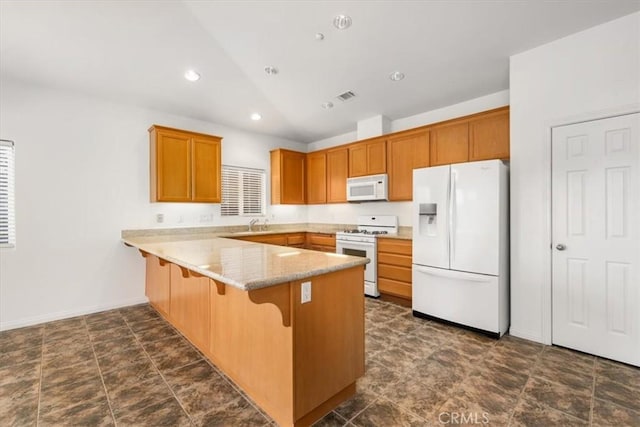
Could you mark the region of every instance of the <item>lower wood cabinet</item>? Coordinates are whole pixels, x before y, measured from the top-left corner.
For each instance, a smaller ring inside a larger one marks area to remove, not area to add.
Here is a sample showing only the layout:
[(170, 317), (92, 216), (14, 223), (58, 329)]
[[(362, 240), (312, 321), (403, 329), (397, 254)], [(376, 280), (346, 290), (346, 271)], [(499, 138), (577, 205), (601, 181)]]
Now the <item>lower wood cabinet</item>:
[(234, 237), (240, 240), (284, 246), (302, 248), (319, 251), (328, 252), (335, 252), (336, 248), (335, 239), (335, 234), (325, 233), (314, 233), (298, 232), (296, 233), (269, 234)]
[(307, 233), (306, 246), (307, 249), (325, 252), (336, 252), (335, 234), (321, 233)]
[(411, 299), (412, 295), (412, 241), (401, 239), (377, 238), (377, 259), (378, 281), (378, 288), (381, 293), (407, 299)]
[(306, 243), (306, 233), (302, 232), (300, 233), (290, 233), (286, 235), (286, 246), (293, 247), (304, 248)]
[(263, 235), (256, 235), (236, 237), (236, 239), (260, 243), (272, 244), (277, 245), (283, 246), (287, 246), (287, 234), (267, 234)]

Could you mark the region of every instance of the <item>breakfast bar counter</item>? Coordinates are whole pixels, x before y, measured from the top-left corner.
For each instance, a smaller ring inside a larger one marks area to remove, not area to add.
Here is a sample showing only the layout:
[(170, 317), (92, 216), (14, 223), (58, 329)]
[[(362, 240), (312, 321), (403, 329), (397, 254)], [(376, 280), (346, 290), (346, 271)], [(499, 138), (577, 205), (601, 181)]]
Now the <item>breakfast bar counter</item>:
[(281, 426), (310, 425), (343, 401), (355, 393), (355, 381), (364, 374), (364, 265), (369, 261), (363, 258), (244, 241), (199, 234), (195, 235), (128, 237), (123, 239), (124, 244), (138, 248), (146, 260), (146, 293), (151, 304), (173, 325), (219, 368), (237, 384), (269, 415)]

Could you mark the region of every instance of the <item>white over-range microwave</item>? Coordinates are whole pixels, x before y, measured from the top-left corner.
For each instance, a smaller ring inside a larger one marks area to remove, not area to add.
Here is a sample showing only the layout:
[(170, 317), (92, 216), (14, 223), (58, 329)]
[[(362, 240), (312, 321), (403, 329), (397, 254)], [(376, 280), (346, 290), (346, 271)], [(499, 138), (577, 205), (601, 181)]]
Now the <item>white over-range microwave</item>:
[(347, 179), (347, 201), (365, 201), (388, 200), (388, 178), (387, 174), (381, 174), (350, 178)]

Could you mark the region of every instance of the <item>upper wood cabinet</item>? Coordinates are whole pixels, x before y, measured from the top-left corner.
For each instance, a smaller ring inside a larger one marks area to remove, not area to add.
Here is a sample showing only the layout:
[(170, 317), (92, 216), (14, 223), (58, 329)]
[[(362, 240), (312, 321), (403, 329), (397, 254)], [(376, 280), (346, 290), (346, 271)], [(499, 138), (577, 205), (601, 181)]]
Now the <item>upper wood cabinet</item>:
[(306, 154), (284, 149), (271, 150), (271, 204), (305, 204), (305, 187), (306, 176), (305, 172)]
[(316, 151), (318, 152), (308, 153), (306, 159), (307, 163), (306, 174), (306, 178), (307, 204), (321, 204), (327, 202), (327, 155), (325, 151)]
[(378, 138), (361, 142), (349, 146), (349, 177), (353, 177), (386, 173), (387, 169), (386, 152), (386, 142), (385, 138)]
[(412, 185), (413, 169), (429, 166), (429, 130), (420, 130), (413, 132), (405, 133), (391, 137), (387, 141), (387, 165), (389, 180), (389, 201), (412, 200)]
[(509, 118), (509, 108), (507, 107), (481, 116), (476, 119), (469, 122), (469, 160), (472, 161), (492, 159), (508, 159), (510, 155)]
[(345, 146), (344, 148), (339, 148), (327, 150), (326, 155), (326, 172), (327, 176), (326, 187), (327, 191), (326, 198), (327, 203), (340, 203), (347, 202), (346, 183), (348, 176), (348, 150)]
[(150, 136), (150, 190), (152, 202), (196, 202), (219, 203), (221, 199), (221, 142), (222, 138), (193, 132), (153, 125), (149, 130)]
[(469, 125), (468, 121), (456, 122), (438, 126), (431, 128), (430, 153), (430, 165), (433, 166), (464, 162), (469, 161)]

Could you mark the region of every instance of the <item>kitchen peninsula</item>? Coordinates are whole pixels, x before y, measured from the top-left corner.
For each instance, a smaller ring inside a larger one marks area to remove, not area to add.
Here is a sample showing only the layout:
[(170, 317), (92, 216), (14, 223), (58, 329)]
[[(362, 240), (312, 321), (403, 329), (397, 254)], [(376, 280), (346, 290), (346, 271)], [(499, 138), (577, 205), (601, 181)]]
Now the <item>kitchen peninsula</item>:
[(364, 374), (364, 299), (362, 287), (366, 259), (336, 254), (236, 240), (204, 234), (122, 238), (125, 244), (139, 249), (146, 261), (146, 293), (152, 305), (205, 355), (248, 394), (258, 405), (280, 425), (287, 426), (310, 425), (355, 392), (355, 380)]

